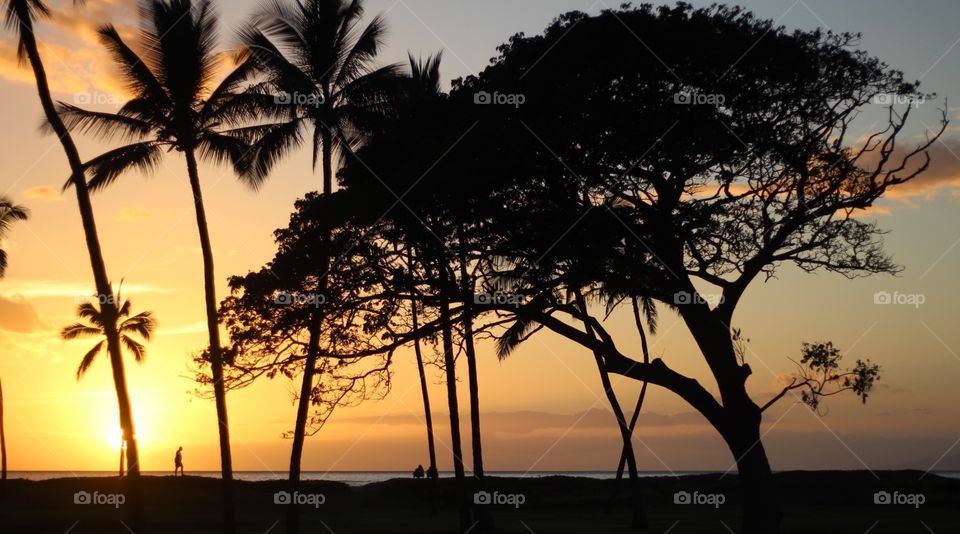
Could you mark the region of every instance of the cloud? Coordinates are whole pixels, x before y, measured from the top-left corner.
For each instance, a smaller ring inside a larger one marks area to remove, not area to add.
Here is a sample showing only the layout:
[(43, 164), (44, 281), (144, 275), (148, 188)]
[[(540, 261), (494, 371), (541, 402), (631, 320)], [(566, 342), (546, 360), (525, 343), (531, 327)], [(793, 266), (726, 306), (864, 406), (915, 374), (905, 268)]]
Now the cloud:
[(38, 314), (30, 302), (21, 296), (5, 297), (0, 295), (0, 329), (21, 333), (29, 333), (42, 328), (44, 325)]
[(114, 219), (119, 222), (139, 222), (150, 218), (152, 214), (144, 209), (139, 207), (127, 207), (116, 213)]
[(49, 186), (36, 186), (28, 189), (24, 192), (24, 196), (29, 199), (39, 200), (43, 202), (58, 202), (63, 200), (60, 189)]
[[(891, 189), (887, 196), (907, 204), (913, 199), (930, 199), (946, 192), (954, 198), (960, 198), (960, 138), (946, 138), (932, 145), (929, 150), (930, 164), (927, 170), (912, 180), (906, 183)], [(921, 155), (912, 160), (906, 171), (916, 170), (924, 160)], [(888, 166), (894, 166), (899, 165), (903, 152), (902, 150), (892, 156)]]
[[(3, 281), (2, 291), (7, 295), (31, 298), (54, 298), (67, 297), (76, 299), (83, 298), (93, 295), (95, 291), (89, 283), (43, 279), (24, 279), (10, 278)], [(123, 283), (123, 291), (124, 295), (149, 293), (158, 294), (173, 293), (173, 289), (166, 288), (145, 284), (139, 284)], [(119, 287), (116, 282), (114, 288)]]

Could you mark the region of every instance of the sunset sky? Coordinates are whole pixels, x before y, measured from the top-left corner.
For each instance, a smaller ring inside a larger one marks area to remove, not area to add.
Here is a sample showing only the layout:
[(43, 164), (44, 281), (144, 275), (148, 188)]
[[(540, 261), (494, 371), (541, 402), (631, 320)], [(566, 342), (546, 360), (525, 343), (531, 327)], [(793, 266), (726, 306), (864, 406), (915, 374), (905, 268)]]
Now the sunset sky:
[[(829, 274), (807, 275), (787, 267), (773, 281), (753, 285), (733, 322), (751, 339), (747, 359), (755, 373), (747, 384), (761, 404), (774, 394), (804, 341), (833, 340), (850, 360), (870, 358), (884, 367), (880, 385), (865, 406), (853, 398), (832, 398), (822, 419), (789, 397), (765, 414), (765, 439), (774, 469), (919, 467), (960, 468), (960, 326), (960, 114), (953, 107), (951, 128), (932, 150), (932, 170), (883, 201), (872, 213), (888, 231), (888, 249), (905, 269), (900, 277), (881, 276), (853, 281)], [(117, 468), (117, 403), (105, 356), (78, 383), (75, 368), (93, 341), (61, 342), (58, 331), (73, 321), (76, 300), (94, 291), (74, 193), (59, 191), (69, 172), (58, 142), (38, 130), (41, 114), (30, 70), (18, 65), (13, 34), (5, 30), (0, 41), (0, 153), (3, 163), (0, 192), (31, 208), (31, 221), (16, 225), (5, 244), (11, 266), (0, 284), (0, 359), (11, 470), (112, 470)], [(168, 154), (160, 171), (149, 177), (130, 174), (93, 199), (108, 270), (138, 311), (153, 310), (161, 324), (143, 366), (126, 360), (144, 471), (171, 469), (174, 450), (183, 445), (187, 470), (219, 470), (213, 401), (197, 397), (188, 362), (205, 344), (200, 251), (185, 165), (177, 154)], [(555, 336), (541, 333), (500, 363), (491, 345), (481, 345), (479, 370), (487, 468), (491, 470), (615, 470), (619, 439), (590, 354)], [(937, 107), (960, 102), (960, 4), (954, 0), (891, 1), (755, 0), (742, 5), (789, 28), (863, 32), (861, 47), (920, 82), (939, 99), (921, 104), (906, 140), (915, 141), (938, 119)], [(554, 16), (573, 8), (593, 13), (620, 1), (530, 0), (521, 1), (367, 0), (368, 16), (384, 12), (391, 32), (382, 62), (405, 61), (408, 49), (418, 56), (444, 50), (444, 81), (480, 71), (510, 34), (539, 34)], [(408, 349), (396, 357), (392, 392), (386, 399), (339, 411), (319, 434), (308, 439), (303, 463), (306, 470), (405, 470), (427, 463), (422, 404), (413, 353)], [(219, 299), (226, 295), (226, 278), (258, 268), (274, 255), (273, 230), (285, 225), (295, 199), (321, 186), (307, 151), (285, 162), (258, 193), (239, 183), (229, 169), (203, 165), (201, 173), (216, 262)], [(111, 21), (130, 33), (136, 22), (135, 0), (88, 0), (86, 8), (74, 9), (70, 0), (53, 0), (54, 19), (39, 23), (41, 49), (57, 99), (90, 107), (116, 108), (124, 93), (94, 33), (97, 26)], [(644, 470), (728, 469), (734, 461), (720, 439), (699, 415), (667, 391), (652, 387), (637, 433), (637, 456)], [(291, 444), (280, 435), (293, 426), (292, 384), (280, 379), (228, 394), (235, 467), (240, 470), (285, 472)], [(715, 390), (689, 334), (675, 315), (663, 308), (659, 335), (652, 339), (652, 352)], [(440, 468), (451, 466), (445, 394), (438, 369), (430, 368)], [(222, 45), (232, 47), (232, 31), (256, 6), (255, 0), (220, 0)], [(609, 320), (626, 353), (640, 353), (629, 315), (621, 312)], [(874, 305), (875, 292), (924, 295), (923, 305)], [(624, 404), (632, 408), (640, 384), (625, 378), (614, 382)], [(85, 159), (108, 147), (77, 136)], [(461, 363), (461, 416), (467, 416), (465, 361)], [(639, 41), (635, 53), (649, 53)]]

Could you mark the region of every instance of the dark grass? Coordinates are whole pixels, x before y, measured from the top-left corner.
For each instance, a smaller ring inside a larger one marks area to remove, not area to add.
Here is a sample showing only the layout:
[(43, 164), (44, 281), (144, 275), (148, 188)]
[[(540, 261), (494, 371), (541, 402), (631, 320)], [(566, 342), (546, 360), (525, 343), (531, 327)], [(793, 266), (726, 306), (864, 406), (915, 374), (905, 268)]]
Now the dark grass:
[[(947, 479), (915, 471), (835, 472), (788, 472), (775, 475), (785, 514), (784, 533), (903, 533), (944, 534), (960, 532), (960, 480)], [(455, 481), (441, 479), (436, 496), (438, 511), (434, 513), (433, 482), (399, 479), (352, 488), (339, 482), (304, 482), (303, 492), (324, 494), (326, 501), (320, 507), (301, 506), (304, 533), (365, 534), (392, 532), (423, 533), (454, 532), (457, 524)], [(504, 505), (492, 507), (498, 533), (579, 533), (630, 532), (626, 483), (619, 484), (619, 498), (611, 505), (614, 481), (571, 477), (552, 477), (536, 479), (490, 478), (486, 489), (504, 494), (523, 494), (526, 502), (518, 508)], [(0, 533), (131, 533), (126, 506), (74, 504), (75, 492), (123, 493), (122, 483), (115, 479), (80, 478), (43, 481), (10, 480), (0, 508)], [(739, 490), (736, 476), (700, 475), (641, 479), (651, 524), (650, 532), (678, 534), (697, 532), (735, 533), (739, 526)], [(197, 477), (143, 477), (149, 533), (203, 533), (220, 531), (220, 480)], [(274, 493), (287, 489), (282, 481), (237, 483), (239, 532), (280, 534), (284, 531), (285, 507), (274, 503)], [(922, 493), (927, 501), (919, 507), (874, 504), (874, 492)], [(726, 502), (719, 507), (673, 504), (676, 491), (723, 494)]]

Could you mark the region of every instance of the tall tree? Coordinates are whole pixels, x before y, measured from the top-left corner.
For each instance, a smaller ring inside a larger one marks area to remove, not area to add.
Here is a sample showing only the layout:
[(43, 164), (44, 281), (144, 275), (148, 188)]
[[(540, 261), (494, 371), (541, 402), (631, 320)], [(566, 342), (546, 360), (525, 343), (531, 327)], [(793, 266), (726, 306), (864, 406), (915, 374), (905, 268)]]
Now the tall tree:
[(111, 24), (99, 29), (100, 39), (111, 55), (133, 96), (117, 113), (94, 112), (61, 103), (59, 110), (67, 127), (107, 139), (117, 137), (133, 142), (102, 154), (85, 164), (91, 190), (103, 189), (130, 170), (152, 171), (159, 164), (165, 151), (175, 151), (183, 155), (194, 203), (203, 261), (204, 298), (213, 384), (218, 424), (223, 487), (224, 527), (227, 532), (234, 532), (233, 472), (226, 399), (223, 381), (223, 355), (218, 321), (214, 261), (198, 167), (198, 157), (217, 163), (230, 162), (245, 183), (256, 189), (266, 177), (250, 171), (250, 143), (272, 126), (267, 124), (227, 129), (226, 125), (262, 121), (271, 114), (270, 101), (242, 91), (251, 74), (250, 63), (244, 62), (214, 86), (220, 56), (217, 52), (217, 19), (210, 0), (141, 0), (140, 7), (142, 56), (135, 53)]
[[(27, 209), (19, 205), (14, 204), (11, 200), (5, 197), (0, 197), (0, 241), (6, 238), (13, 223), (17, 221), (24, 221), (28, 219), (29, 213)], [(2, 384), (0, 384), (0, 497), (5, 493), (7, 474), (7, 461), (5, 433), (3, 414), (3, 399)], [(5, 275), (8, 261), (6, 250), (0, 248), (0, 279)]]
[[(42, 0), (5, 0), (5, 25), (16, 32), (18, 37), (18, 58), (21, 62), (28, 61), (33, 71), (36, 82), (38, 95), (48, 124), (57, 137), (67, 157), (71, 175), (65, 187), (73, 187), (76, 194), (98, 300), (104, 302), (103, 313), (115, 316), (117, 312), (116, 303), (109, 302), (113, 294), (104, 260), (85, 176), (85, 167), (72, 137), (57, 111), (35, 36), (34, 21), (50, 16), (50, 10)], [(141, 499), (139, 457), (122, 360), (119, 333), (108, 328), (107, 343), (118, 400), (120, 424), (124, 439), (128, 444), (128, 489), (134, 528), (141, 528), (143, 521), (143, 504)], [(76, 5), (83, 0), (75, 0)]]
[[(267, 2), (240, 35), (248, 53), (262, 72), (266, 73), (273, 88), (290, 106), (290, 128), (279, 128), (266, 135), (256, 146), (256, 171), (264, 176), (273, 164), (302, 142), (301, 126), (311, 129), (313, 166), (322, 165), (322, 194), (332, 195), (334, 174), (333, 161), (335, 154), (354, 150), (382, 118), (397, 90), (398, 66), (392, 65), (375, 68), (374, 62), (383, 42), (386, 31), (384, 19), (378, 15), (363, 28), (360, 21), (364, 13), (363, 0), (299, 0), (289, 3)], [(290, 459), (289, 482), (294, 491), (298, 487), (311, 393), (314, 384), (320, 341), (319, 326), (323, 321), (323, 309), (317, 309), (311, 339), (304, 364)], [(296, 506), (290, 505), (286, 530), (292, 533), (299, 531), (299, 517)], [(326, 289), (326, 276), (321, 276), (315, 292), (322, 295)], [(320, 258), (321, 266), (328, 269), (331, 257)]]

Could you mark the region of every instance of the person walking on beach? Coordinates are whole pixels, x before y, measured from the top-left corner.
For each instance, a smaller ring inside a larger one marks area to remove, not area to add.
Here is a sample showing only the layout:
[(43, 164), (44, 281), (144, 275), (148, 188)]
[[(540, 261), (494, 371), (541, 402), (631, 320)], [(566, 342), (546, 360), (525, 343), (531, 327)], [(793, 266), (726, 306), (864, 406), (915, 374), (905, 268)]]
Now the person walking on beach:
[(183, 468), (182, 453), (183, 448), (182, 446), (178, 448), (175, 457), (175, 478), (179, 470), (180, 476), (184, 476), (183, 472)]

